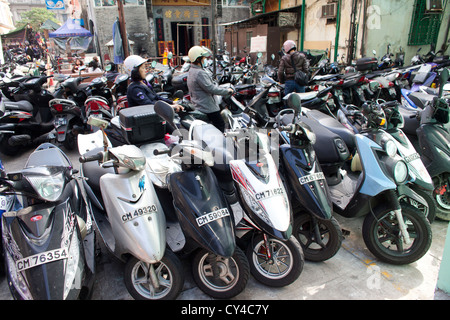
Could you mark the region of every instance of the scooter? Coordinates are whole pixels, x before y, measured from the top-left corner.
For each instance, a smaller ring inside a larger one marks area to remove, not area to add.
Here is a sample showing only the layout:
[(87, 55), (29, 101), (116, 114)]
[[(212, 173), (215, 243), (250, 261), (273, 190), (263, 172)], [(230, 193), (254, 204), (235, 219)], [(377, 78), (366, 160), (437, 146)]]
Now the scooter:
[(354, 134), (348, 130), (348, 134), (353, 136), (354, 153), (350, 153), (349, 149), (341, 136), (333, 131), (343, 127), (339, 121), (328, 122), (326, 127), (306, 112), (306, 116), (301, 119), (311, 127), (317, 138), (314, 148), (329, 186), (334, 212), (348, 218), (365, 216), (362, 230), (364, 242), (372, 254), (383, 261), (394, 264), (407, 264), (418, 260), (427, 252), (431, 244), (431, 228), (429, 222), (420, 210), (410, 204), (399, 201), (399, 196), (404, 194), (415, 199), (420, 200), (416, 193), (404, 184), (410, 179), (407, 164), (398, 154), (391, 136), (387, 133), (377, 128), (385, 119), (377, 110), (366, 104), (362, 106), (364, 115), (377, 125), (371, 125), (360, 133)]
[(291, 203), (294, 209), (294, 222), (293, 233), (301, 245), (306, 259), (312, 261), (324, 261), (329, 259), (337, 253), (341, 245), (343, 237), (342, 231), (337, 220), (332, 216), (333, 207), (329, 193), (329, 189), (317, 158), (313, 149), (315, 141), (315, 135), (307, 125), (296, 120), (301, 111), (301, 102), (298, 95), (290, 95), (287, 99), (288, 105), (291, 109), (284, 109), (276, 117), (276, 129), (280, 137), (280, 172), (286, 181), (288, 186), (287, 190), (290, 194)]
[(399, 109), (403, 116), (405, 122), (404, 131), (418, 151), (424, 164), (434, 183), (434, 198), (436, 202), (436, 216), (441, 219), (446, 220), (450, 220), (450, 192), (449, 188), (450, 170), (450, 135), (448, 126), (449, 120), (449, 106), (447, 101), (442, 98), (443, 90), (443, 86), (447, 81), (449, 77), (449, 73), (448, 69), (444, 68), (439, 77), (440, 86), (438, 96), (433, 97), (432, 100), (425, 103), (424, 108), (413, 111), (403, 108)]
[(90, 297), (94, 281), (96, 242), (92, 224), (83, 199), (72, 164), (68, 158), (60, 149), (49, 143), (44, 143), (31, 153), (25, 166), (21, 171), (1, 175), (1, 195), (18, 195), (21, 199), (21, 210), (2, 213), (2, 235), (8, 282), (12, 296), (16, 299), (23, 300), (33, 299), (38, 300), (86, 299)]
[[(266, 134), (259, 132), (253, 127), (226, 132), (226, 137), (214, 126), (197, 119), (192, 124), (189, 130), (189, 139), (198, 141), (207, 146), (213, 152), (214, 158), (213, 170), (232, 210), (236, 221), (236, 233), (239, 246), (246, 248), (246, 253), (250, 266), (250, 270), (255, 279), (268, 286), (279, 287), (291, 284), (299, 277), (303, 269), (304, 261), (304, 255), (301, 246), (292, 234), (292, 211), (285, 186), (280, 176), (275, 162), (270, 153)], [(256, 114), (256, 110), (252, 110), (252, 115)]]
[(53, 127), (52, 122), (53, 118), (48, 107), (49, 100), (53, 98), (52, 94), (48, 91), (42, 88), (43, 82), (44, 84), (48, 77), (39, 77), (35, 78), (30, 78), (19, 83), (17, 88), (13, 91), (19, 101), (8, 101), (4, 97), (0, 97), (1, 103), (0, 131), (1, 135), (0, 140), (0, 151), (6, 155), (13, 156), (20, 152), (24, 147), (35, 146), (48, 140), (48, 134), (52, 131)]
[[(104, 148), (91, 149), (80, 157), (80, 168), (83, 179), (82, 186), (87, 198), (89, 212), (92, 216), (96, 228), (109, 251), (120, 260), (125, 263), (124, 276), (124, 281), (128, 291), (134, 299), (149, 300), (175, 299), (183, 287), (184, 279), (183, 268), (179, 259), (172, 251), (166, 248), (166, 221), (164, 213), (153, 186), (149, 178), (151, 174), (146, 168), (146, 158), (140, 149), (133, 145), (125, 145), (109, 149), (106, 136), (103, 130), (108, 125), (107, 121), (90, 117), (88, 123), (92, 126), (100, 127), (104, 138)], [(84, 138), (79, 141), (80, 154), (90, 148), (83, 145)]]
[[(164, 143), (152, 143), (140, 146), (147, 159), (148, 170), (164, 209), (168, 221), (167, 240), (169, 246), (176, 254), (192, 256), (192, 272), (194, 280), (202, 291), (214, 298), (221, 299), (229, 299), (241, 293), (246, 286), (250, 272), (248, 262), (242, 250), (236, 246), (233, 215), (230, 207), (226, 200), (210, 167), (214, 164), (211, 154), (205, 151), (197, 142), (184, 139), (180, 142), (167, 147)], [(159, 101), (155, 103), (155, 110), (158, 114), (175, 128), (173, 107), (164, 102)]]

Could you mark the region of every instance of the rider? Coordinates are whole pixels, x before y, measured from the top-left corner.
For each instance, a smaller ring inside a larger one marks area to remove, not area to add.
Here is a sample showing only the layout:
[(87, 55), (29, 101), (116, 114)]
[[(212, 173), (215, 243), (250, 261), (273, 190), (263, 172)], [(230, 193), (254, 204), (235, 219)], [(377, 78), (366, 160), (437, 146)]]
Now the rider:
[(188, 55), (189, 59), (192, 63), (188, 73), (187, 84), (192, 103), (193, 103), (196, 109), (206, 114), (213, 125), (223, 132), (225, 129), (225, 123), (221, 115), (219, 106), (215, 100), (213, 95), (220, 95), (224, 96), (233, 94), (233, 89), (222, 88), (213, 83), (212, 79), (208, 73), (202, 68), (206, 63), (206, 59), (211, 55), (210, 51), (200, 46), (194, 46), (189, 50)]
[(160, 97), (154, 90), (150, 84), (145, 80), (146, 72), (146, 64), (149, 60), (136, 55), (131, 55), (124, 60), (124, 70), (130, 75), (131, 83), (127, 90), (127, 98), (129, 107), (144, 105), (154, 105), (156, 101), (161, 100), (166, 102), (172, 106), (176, 112), (185, 109), (180, 105), (176, 104), (171, 100)]
[(296, 50), (296, 43), (292, 40), (286, 40), (283, 45), (283, 50), (285, 53), (280, 62), (278, 70), (278, 78), (281, 83), (285, 82), (284, 94), (286, 95), (292, 92), (296, 92), (298, 93), (305, 92), (305, 87), (300, 85), (294, 80), (294, 76), (295, 72), (292, 62), (294, 62), (296, 70), (301, 70), (306, 73), (308, 73), (309, 65), (308, 61), (303, 53)]

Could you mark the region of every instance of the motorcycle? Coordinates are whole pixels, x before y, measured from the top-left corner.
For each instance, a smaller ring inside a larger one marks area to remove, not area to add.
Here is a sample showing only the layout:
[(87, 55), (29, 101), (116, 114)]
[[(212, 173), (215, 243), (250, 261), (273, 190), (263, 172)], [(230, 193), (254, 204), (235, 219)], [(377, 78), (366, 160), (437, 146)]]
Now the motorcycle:
[(1, 195), (21, 195), (21, 210), (2, 213), (2, 238), (7, 271), (8, 284), (13, 298), (21, 300), (47, 300), (86, 299), (90, 297), (95, 275), (95, 234), (77, 181), (76, 172), (67, 156), (58, 148), (51, 144), (44, 143), (31, 153), (24, 168), (20, 171), (2, 175), (0, 179), (1, 183)]
[(301, 245), (306, 259), (312, 261), (326, 261), (335, 255), (341, 246), (343, 235), (338, 222), (332, 215), (333, 207), (330, 199), (328, 186), (314, 151), (315, 135), (307, 125), (301, 122), (296, 122), (297, 117), (301, 110), (301, 102), (298, 95), (290, 95), (287, 99), (289, 109), (282, 110), (276, 117), (276, 128), (280, 138), (280, 173), (287, 182), (291, 203), (294, 209), (294, 220), (293, 233)]
[(42, 88), (48, 77), (34, 77), (24, 79), (24, 81), (18, 83), (18, 87), (14, 90), (14, 97), (16, 101), (10, 101), (0, 97), (2, 113), (0, 120), (0, 131), (1, 135), (0, 146), (0, 150), (3, 154), (12, 156), (17, 154), (24, 147), (37, 145), (48, 140), (48, 135), (53, 128), (52, 120), (52, 116), (48, 107), (48, 102), (54, 97), (50, 92)]
[(435, 188), (433, 195), (436, 202), (436, 216), (441, 219), (446, 220), (450, 220), (449, 182), (450, 136), (448, 127), (449, 119), (449, 109), (448, 102), (442, 98), (444, 84), (447, 82), (449, 75), (449, 70), (444, 68), (439, 77), (440, 86), (438, 96), (429, 96), (432, 98), (425, 103), (424, 108), (413, 111), (407, 108), (400, 107), (400, 111), (405, 121), (404, 130), (411, 142), (415, 145), (428, 172), (432, 178)]
[[(329, 187), (335, 213), (348, 218), (365, 216), (362, 231), (364, 241), (367, 247), (372, 254), (383, 261), (394, 264), (408, 264), (420, 259), (427, 251), (431, 244), (431, 228), (429, 222), (420, 210), (408, 203), (399, 201), (399, 197), (405, 195), (418, 201), (423, 200), (416, 193), (405, 184), (410, 178), (407, 164), (398, 154), (393, 138), (378, 127), (386, 120), (378, 110), (367, 104), (363, 104), (363, 113), (370, 124), (359, 133), (355, 134), (347, 129), (336, 119), (329, 118), (325, 126), (313, 116), (315, 112), (320, 119), (320, 112), (313, 110), (306, 112), (306, 116), (302, 116), (302, 120), (311, 127), (316, 136), (317, 141), (314, 148), (326, 178)], [(349, 136), (345, 139), (354, 145), (348, 147), (344, 140), (343, 135)], [(340, 131), (339, 135), (335, 132)]]
[(96, 117), (108, 119), (110, 120), (113, 116), (115, 107), (112, 93), (111, 89), (107, 87), (107, 77), (99, 77), (92, 80), (87, 88), (88, 96), (84, 103), (85, 112), (84, 113), (87, 120), (91, 115)]
[(96, 228), (107, 248), (114, 256), (125, 263), (124, 274), (124, 281), (128, 291), (134, 299), (145, 300), (166, 300), (175, 299), (183, 287), (184, 279), (183, 268), (179, 259), (173, 252), (166, 247), (166, 221), (164, 213), (153, 186), (149, 178), (152, 174), (146, 168), (146, 158), (140, 149), (133, 145), (125, 145), (108, 149), (108, 141), (103, 130), (107, 125), (106, 121), (90, 117), (88, 123), (92, 126), (97, 126), (101, 128), (104, 139), (104, 147), (91, 149), (83, 145), (85, 138), (79, 140), (80, 166), (82, 178), (82, 189), (86, 195), (88, 210), (92, 217)]
[[(230, 299), (244, 290), (249, 276), (249, 267), (245, 255), (240, 248), (236, 246), (233, 215), (229, 206), (210, 167), (214, 164), (211, 154), (207, 152), (195, 142), (184, 139), (180, 142), (167, 147), (164, 143), (151, 143), (140, 146), (147, 159), (148, 169), (151, 173), (150, 177), (154, 184), (168, 221), (167, 240), (169, 247), (176, 253), (184, 255), (192, 255), (192, 272), (194, 280), (199, 288), (204, 292), (214, 298), (221, 299)], [(155, 105), (155, 111), (175, 128), (173, 108), (165, 102), (159, 101)]]

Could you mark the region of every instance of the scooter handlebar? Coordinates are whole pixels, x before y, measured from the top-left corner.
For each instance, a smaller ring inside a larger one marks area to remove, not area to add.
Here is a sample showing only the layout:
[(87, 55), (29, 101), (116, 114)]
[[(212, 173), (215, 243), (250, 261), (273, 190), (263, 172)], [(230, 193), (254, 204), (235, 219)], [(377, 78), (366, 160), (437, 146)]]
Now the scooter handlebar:
[(99, 153), (93, 155), (87, 156), (82, 156), (79, 158), (79, 162), (82, 163), (84, 163), (94, 161), (98, 161), (103, 160), (103, 152), (99, 152)]
[(171, 151), (171, 149), (159, 150), (155, 149), (153, 152), (154, 155), (169, 154)]

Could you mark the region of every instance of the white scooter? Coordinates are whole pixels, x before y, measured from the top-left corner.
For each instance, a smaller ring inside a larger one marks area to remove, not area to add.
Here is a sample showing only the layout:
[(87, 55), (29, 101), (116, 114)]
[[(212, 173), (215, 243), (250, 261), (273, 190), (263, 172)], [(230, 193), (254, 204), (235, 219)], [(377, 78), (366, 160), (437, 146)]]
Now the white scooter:
[(104, 135), (104, 147), (96, 148), (89, 144), (95, 140), (81, 134), (78, 141), (80, 154), (80, 169), (83, 179), (81, 185), (88, 203), (88, 207), (96, 227), (106, 246), (115, 256), (126, 263), (124, 278), (125, 284), (130, 294), (136, 299), (159, 300), (175, 299), (183, 287), (184, 279), (183, 268), (179, 259), (173, 252), (166, 248), (166, 225), (165, 214), (156, 194), (148, 172), (146, 168), (146, 158), (140, 149), (133, 145), (125, 145), (109, 149), (108, 141), (103, 131), (109, 122), (100, 119), (90, 118), (87, 123), (103, 129), (95, 133)]

